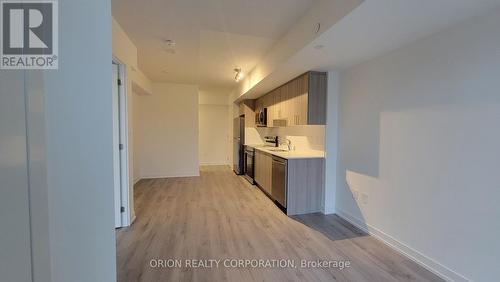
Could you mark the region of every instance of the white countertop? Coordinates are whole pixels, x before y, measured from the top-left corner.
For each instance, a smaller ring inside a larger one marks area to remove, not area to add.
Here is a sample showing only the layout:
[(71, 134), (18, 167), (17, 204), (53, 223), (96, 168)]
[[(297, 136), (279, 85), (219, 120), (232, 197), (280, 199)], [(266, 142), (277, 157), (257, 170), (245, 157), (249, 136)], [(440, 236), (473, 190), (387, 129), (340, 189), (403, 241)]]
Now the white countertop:
[(252, 147), (256, 149), (281, 158), (286, 159), (299, 159), (318, 158), (322, 158), (326, 157), (324, 151), (316, 150), (301, 150), (281, 152), (282, 151), (276, 152), (278, 151), (271, 151), (277, 147), (273, 147), (261, 145), (245, 145), (251, 147)]

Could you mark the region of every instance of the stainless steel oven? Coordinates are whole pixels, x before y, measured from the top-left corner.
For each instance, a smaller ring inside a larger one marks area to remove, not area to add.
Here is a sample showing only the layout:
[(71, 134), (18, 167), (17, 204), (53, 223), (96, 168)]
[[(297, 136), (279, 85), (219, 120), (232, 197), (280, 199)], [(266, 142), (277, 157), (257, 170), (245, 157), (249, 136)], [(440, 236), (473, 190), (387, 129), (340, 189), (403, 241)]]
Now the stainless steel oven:
[(255, 160), (255, 150), (253, 147), (245, 146), (244, 159), (244, 176), (251, 184), (255, 184), (254, 178)]

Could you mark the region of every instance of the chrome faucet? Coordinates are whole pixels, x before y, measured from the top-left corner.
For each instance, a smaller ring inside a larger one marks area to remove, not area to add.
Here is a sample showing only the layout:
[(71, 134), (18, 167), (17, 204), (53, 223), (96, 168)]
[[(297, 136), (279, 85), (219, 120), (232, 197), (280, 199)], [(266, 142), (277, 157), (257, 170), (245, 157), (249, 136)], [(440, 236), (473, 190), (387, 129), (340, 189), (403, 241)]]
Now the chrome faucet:
[(286, 138), (285, 137), (285, 142), (282, 141), (278, 143), (281, 145), (282, 144), (286, 144), (288, 149), (288, 151), (292, 151), (292, 141), (290, 139)]
[(292, 149), (292, 141), (290, 139), (286, 139), (288, 150), (289, 151), (293, 150)]

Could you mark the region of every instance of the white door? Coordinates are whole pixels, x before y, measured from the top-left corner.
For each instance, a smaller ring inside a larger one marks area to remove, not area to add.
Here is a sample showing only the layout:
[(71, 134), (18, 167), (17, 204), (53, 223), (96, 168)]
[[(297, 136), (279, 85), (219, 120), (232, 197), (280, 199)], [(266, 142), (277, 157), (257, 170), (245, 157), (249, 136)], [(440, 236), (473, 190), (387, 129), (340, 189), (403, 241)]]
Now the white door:
[(25, 76), (24, 71), (16, 70), (0, 70), (0, 181), (0, 281), (32, 281), (31, 256), (29, 186), (29, 180), (27, 142), (26, 107), (24, 82)]
[(119, 67), (117, 64), (113, 63), (113, 129), (113, 149), (114, 171), (114, 200), (115, 222), (115, 228), (122, 227), (121, 204), (121, 175), (120, 152), (120, 106)]

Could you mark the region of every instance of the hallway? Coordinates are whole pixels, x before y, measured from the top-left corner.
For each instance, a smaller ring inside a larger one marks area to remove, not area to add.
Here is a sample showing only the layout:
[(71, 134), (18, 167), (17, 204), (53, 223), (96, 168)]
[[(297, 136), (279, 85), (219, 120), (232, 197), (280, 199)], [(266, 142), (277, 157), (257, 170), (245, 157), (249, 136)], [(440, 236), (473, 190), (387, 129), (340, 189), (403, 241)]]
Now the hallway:
[[(290, 218), (283, 214), (263, 193), (240, 177), (236, 176), (227, 166), (201, 167), (201, 177), (142, 180), (136, 185), (135, 194), (137, 219), (132, 226), (117, 231), (118, 281), (311, 281), (442, 281), (436, 276), (334, 215), (327, 216), (316, 214)], [(227, 259), (234, 260), (244, 259), (283, 260), (293, 261), (295, 267), (278, 268), (224, 267), (222, 262)], [(301, 268), (301, 260), (350, 261), (350, 267), (340, 268)], [(185, 267), (185, 259), (212, 260), (221, 260), (220, 265), (204, 268)], [(182, 260), (182, 267), (156, 267), (157, 260)]]

